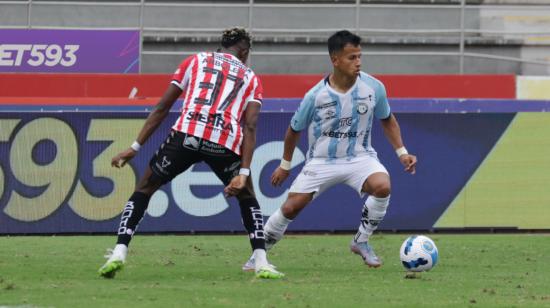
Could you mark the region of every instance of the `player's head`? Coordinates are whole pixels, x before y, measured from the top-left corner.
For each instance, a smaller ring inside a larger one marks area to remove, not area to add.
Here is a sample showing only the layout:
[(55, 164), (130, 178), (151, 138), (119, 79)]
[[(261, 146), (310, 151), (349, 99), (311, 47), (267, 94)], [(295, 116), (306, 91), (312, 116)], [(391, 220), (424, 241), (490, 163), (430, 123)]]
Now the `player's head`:
[(361, 38), (358, 36), (346, 30), (335, 32), (328, 40), (328, 49), (332, 64), (333, 64), (334, 70), (345, 75), (352, 76), (356, 76), (359, 74), (361, 66)]
[(247, 61), (249, 53), (251, 46), (251, 35), (243, 28), (235, 27), (224, 30), (222, 35), (221, 42), (222, 49), (228, 51), (232, 51), (236, 57), (244, 63)]

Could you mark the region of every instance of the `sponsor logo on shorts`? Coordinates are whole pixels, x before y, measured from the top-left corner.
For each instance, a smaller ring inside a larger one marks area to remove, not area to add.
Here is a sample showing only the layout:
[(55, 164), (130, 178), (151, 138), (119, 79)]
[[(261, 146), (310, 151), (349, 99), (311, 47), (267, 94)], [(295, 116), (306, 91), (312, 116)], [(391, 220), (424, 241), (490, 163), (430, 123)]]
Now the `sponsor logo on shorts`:
[(169, 167), (167, 166), (171, 165), (171, 162), (168, 160), (166, 156), (164, 156), (161, 164), (161, 167), (164, 168)]
[(156, 163), (155, 161), (155, 166), (156, 166), (158, 171), (162, 173), (162, 174), (169, 175), (169, 172), (164, 169), (170, 165), (171, 165), (171, 161), (168, 160), (167, 156), (163, 156), (162, 160), (159, 164), (158, 160)]
[(317, 176), (317, 173), (310, 170), (303, 170), (302, 172), (304, 175), (313, 177)]
[(231, 154), (229, 152), (228, 154), (228, 149), (223, 146), (219, 144), (215, 143), (205, 140), (204, 139), (201, 145), (200, 150), (200, 151), (207, 154), (210, 154), (218, 156), (227, 156)]
[(200, 139), (197, 137), (189, 135), (187, 135), (184, 140), (183, 145), (186, 148), (193, 150), (198, 150), (200, 142)]
[(238, 166), (239, 167), (241, 163), (242, 162), (238, 161), (236, 162), (235, 162), (229, 166), (224, 168), (224, 172), (227, 172), (237, 170)]

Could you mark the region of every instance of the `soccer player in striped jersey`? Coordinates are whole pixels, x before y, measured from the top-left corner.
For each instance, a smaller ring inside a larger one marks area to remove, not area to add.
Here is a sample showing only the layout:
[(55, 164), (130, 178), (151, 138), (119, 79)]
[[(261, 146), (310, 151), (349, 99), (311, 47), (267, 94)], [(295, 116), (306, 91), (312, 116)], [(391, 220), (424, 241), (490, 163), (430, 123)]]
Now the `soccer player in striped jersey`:
[(145, 212), (151, 197), (160, 187), (196, 163), (204, 161), (225, 185), (224, 191), (227, 197), (234, 196), (238, 199), (243, 223), (250, 239), (255, 261), (253, 268), (257, 277), (277, 279), (285, 276), (268, 263), (266, 256), (262, 214), (252, 186), (250, 175), (250, 167), (256, 140), (256, 125), (261, 106), (263, 89), (260, 80), (251, 69), (245, 65), (251, 46), (251, 38), (245, 30), (240, 28), (224, 30), (221, 41), (222, 47), (216, 52), (204, 52), (193, 55), (184, 60), (174, 74), (170, 85), (156, 107), (148, 117), (135, 142), (126, 150), (113, 157), (111, 165), (119, 169), (132, 159), (165, 118), (173, 105), (180, 96), (184, 99), (181, 113), (168, 136), (153, 156), (135, 191), (126, 204), (119, 225), (117, 243), (107, 261), (99, 270), (101, 276), (111, 278), (121, 269), (126, 260), (128, 246)]
[(368, 242), (369, 238), (385, 216), (390, 197), (390, 178), (386, 169), (378, 160), (376, 151), (371, 145), (371, 131), (374, 118), (380, 119), (386, 138), (396, 151), (398, 158), (408, 172), (415, 174), (417, 158), (408, 153), (403, 143), (398, 122), (390, 110), (384, 86), (380, 81), (361, 71), (361, 56), (360, 37), (347, 31), (339, 31), (328, 39), (328, 48), (334, 72), (322, 80), (307, 93), (293, 117), (285, 136), (283, 157), (280, 165), (274, 172), (271, 179), (273, 185), (279, 186), (289, 176), (290, 162), (301, 132), (306, 129), (309, 139), (309, 148), (306, 155), (307, 159), (303, 169), (291, 186), (287, 200), (267, 221), (265, 227), (266, 245), (268, 249), (282, 237), (288, 225), (312, 199), (335, 184), (344, 183), (352, 187), (362, 196), (369, 195), (363, 206), (361, 220), (358, 230), (350, 245), (351, 251), (361, 256), (364, 262), (370, 267), (379, 267), (382, 263)]

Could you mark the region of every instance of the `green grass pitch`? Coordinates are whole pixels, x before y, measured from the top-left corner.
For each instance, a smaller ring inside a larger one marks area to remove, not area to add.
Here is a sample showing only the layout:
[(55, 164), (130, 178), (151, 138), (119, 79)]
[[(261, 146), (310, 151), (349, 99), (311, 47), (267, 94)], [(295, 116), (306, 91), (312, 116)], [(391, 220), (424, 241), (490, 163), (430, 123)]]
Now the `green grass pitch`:
[(220, 236), (135, 236), (125, 269), (114, 279), (108, 280), (98, 277), (97, 270), (104, 262), (103, 255), (106, 248), (113, 245), (115, 236), (0, 237), (0, 306), (49, 307), (315, 307), (382, 307), (391, 306), (414, 307), (513, 307), (550, 306), (550, 236), (542, 234), (429, 235), (439, 248), (440, 260), (435, 268), (415, 279), (406, 279), (404, 270), (399, 261), (399, 248), (407, 234), (378, 234), (370, 241), (386, 264), (379, 269), (370, 269), (363, 265), (359, 257), (349, 252), (348, 245), (351, 235), (289, 235), (271, 251), (269, 257), (287, 276), (281, 280), (259, 280), (251, 273), (242, 272), (240, 268), (249, 255), (249, 246), (245, 235)]

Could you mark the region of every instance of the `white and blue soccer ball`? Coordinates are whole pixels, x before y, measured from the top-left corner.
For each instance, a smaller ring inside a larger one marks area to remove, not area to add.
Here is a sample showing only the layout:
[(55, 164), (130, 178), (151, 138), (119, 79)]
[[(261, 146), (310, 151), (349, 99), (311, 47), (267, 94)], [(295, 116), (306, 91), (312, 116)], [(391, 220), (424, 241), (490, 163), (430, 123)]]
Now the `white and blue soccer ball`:
[(416, 272), (429, 271), (438, 263), (438, 250), (434, 242), (428, 237), (421, 235), (412, 235), (405, 240), (401, 246), (400, 251), (400, 258), (403, 265), (407, 271)]

